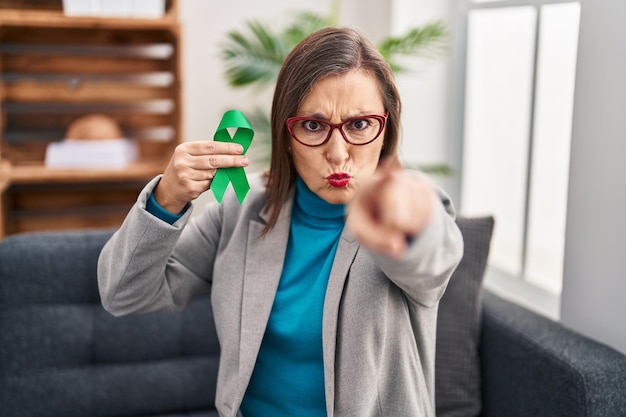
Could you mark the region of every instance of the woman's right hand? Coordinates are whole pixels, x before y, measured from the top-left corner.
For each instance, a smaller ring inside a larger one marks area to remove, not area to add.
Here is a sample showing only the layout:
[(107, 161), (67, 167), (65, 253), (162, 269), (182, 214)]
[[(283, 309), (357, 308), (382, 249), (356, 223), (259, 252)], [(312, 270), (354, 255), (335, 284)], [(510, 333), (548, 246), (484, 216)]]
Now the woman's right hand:
[(195, 141), (181, 143), (176, 148), (160, 182), (154, 192), (154, 196), (158, 204), (166, 210), (175, 214), (180, 213), (188, 203), (198, 197), (209, 188), (218, 168), (231, 167), (246, 167), (249, 163), (248, 156), (242, 156), (243, 149), (241, 145), (234, 143), (214, 141)]

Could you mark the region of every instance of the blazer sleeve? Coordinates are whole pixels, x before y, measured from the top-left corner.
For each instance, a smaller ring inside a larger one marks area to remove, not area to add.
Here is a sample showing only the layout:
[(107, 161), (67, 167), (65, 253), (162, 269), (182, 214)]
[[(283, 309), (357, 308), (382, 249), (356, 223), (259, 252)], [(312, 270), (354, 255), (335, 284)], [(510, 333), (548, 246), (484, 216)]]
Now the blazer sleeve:
[(442, 189), (436, 188), (436, 193), (433, 214), (429, 222), (419, 235), (414, 239), (401, 259), (394, 259), (381, 254), (371, 253), (374, 259), (384, 273), (399, 287), (404, 291), (409, 300), (416, 302), (426, 307), (433, 307), (443, 295), (449, 279), (461, 260), (464, 248), (462, 235), (455, 221), (455, 211), (450, 199)]
[(179, 311), (198, 295), (210, 290), (210, 279), (214, 257), (210, 253), (212, 248), (216, 248), (219, 231), (219, 209), (216, 205), (209, 210), (207, 221), (216, 225), (213, 234), (202, 233), (198, 227), (188, 223), (192, 212), (192, 207), (179, 219), (171, 225), (148, 212), (145, 208), (149, 197), (160, 180), (160, 176), (155, 178), (142, 190), (136, 203), (129, 212), (124, 222), (105, 245), (100, 254), (98, 264), (98, 284), (103, 307), (112, 314), (117, 316), (137, 312), (166, 311)]

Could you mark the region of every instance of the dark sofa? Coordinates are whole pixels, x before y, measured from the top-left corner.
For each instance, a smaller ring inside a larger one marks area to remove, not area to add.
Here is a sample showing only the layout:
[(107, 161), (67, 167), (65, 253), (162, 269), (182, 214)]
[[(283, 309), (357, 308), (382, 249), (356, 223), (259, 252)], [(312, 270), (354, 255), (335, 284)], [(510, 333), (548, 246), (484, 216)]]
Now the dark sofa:
[[(180, 314), (152, 314), (113, 318), (101, 308), (96, 284), (96, 264), (99, 251), (112, 231), (86, 231), (16, 235), (0, 241), (0, 416), (90, 417), (145, 416), (217, 416), (213, 404), (219, 351), (208, 297), (200, 299)], [(464, 390), (475, 396), (484, 416), (513, 417), (613, 417), (626, 416), (626, 357), (614, 350), (583, 337), (492, 294), (481, 291), (478, 300), (482, 306), (476, 313), (482, 321), (476, 343), (472, 343), (479, 369), (470, 382), (477, 384), (479, 391)], [(444, 407), (439, 414), (454, 417), (477, 415), (473, 407)], [(472, 227), (465, 227), (467, 257), (475, 256), (471, 244)], [(438, 403), (457, 396), (456, 391), (437, 395)], [(478, 263), (477, 271), (485, 270), (483, 263)], [(442, 392), (447, 384), (437, 384)], [(460, 377), (452, 382), (465, 382)]]

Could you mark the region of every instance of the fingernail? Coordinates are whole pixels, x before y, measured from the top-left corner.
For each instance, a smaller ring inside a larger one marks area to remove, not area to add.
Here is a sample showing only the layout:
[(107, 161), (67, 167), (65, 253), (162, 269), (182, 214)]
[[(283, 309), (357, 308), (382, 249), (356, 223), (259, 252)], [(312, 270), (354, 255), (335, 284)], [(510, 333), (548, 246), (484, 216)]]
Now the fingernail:
[(240, 145), (236, 145), (235, 151), (238, 153), (242, 153), (243, 151), (243, 147)]
[(247, 157), (243, 157), (241, 160), (241, 164), (244, 166), (248, 166), (249, 164), (249, 158)]

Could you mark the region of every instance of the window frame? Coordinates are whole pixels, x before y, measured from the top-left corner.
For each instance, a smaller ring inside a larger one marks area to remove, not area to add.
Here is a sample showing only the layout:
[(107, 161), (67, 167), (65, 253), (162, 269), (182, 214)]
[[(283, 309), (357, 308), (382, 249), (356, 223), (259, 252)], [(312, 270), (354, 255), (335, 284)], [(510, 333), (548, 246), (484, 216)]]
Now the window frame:
[[(463, 156), (465, 144), (465, 131), (467, 76), (468, 31), (470, 12), (477, 10), (498, 9), (525, 6), (533, 6), (536, 10), (537, 20), (535, 26), (535, 31), (530, 98), (527, 165), (524, 195), (521, 265), (520, 273), (513, 275), (489, 264), (485, 276), (485, 287), (490, 290), (555, 320), (560, 319), (560, 295), (542, 288), (526, 279), (526, 274), (529, 237), (532, 170), (537, 98), (538, 63), (542, 12), (542, 6), (555, 4), (582, 3), (575, 0), (500, 0), (477, 3), (472, 0), (461, 0), (457, 3), (458, 9), (456, 27), (456, 42), (454, 46), (456, 67), (454, 71), (454, 89), (453, 93), (456, 117), (455, 128), (453, 134), (456, 139), (455, 164), (458, 168), (459, 172), (463, 172)], [(456, 192), (460, 211), (463, 189), (463, 178), (459, 177)]]

